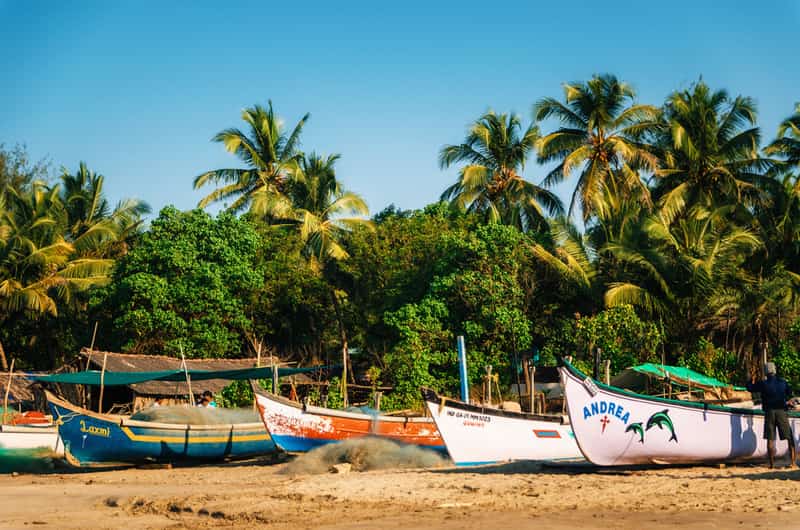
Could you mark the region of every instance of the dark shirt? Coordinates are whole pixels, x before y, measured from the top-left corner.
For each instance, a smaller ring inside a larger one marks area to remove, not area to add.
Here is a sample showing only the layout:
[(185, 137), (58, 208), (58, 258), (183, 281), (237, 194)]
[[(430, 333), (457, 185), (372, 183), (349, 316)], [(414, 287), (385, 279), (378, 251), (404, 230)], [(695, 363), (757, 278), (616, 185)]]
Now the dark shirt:
[(757, 392), (761, 394), (762, 404), (762, 409), (767, 410), (780, 409), (787, 410), (787, 402), (791, 396), (789, 387), (786, 381), (774, 375), (768, 375), (766, 380), (754, 383), (749, 383), (745, 386), (749, 392)]

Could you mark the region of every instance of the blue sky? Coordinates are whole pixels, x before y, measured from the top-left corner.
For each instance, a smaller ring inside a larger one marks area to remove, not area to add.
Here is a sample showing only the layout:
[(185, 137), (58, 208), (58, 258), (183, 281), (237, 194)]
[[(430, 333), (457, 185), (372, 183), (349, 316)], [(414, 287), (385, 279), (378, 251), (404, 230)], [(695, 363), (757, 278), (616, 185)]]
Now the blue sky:
[[(106, 176), (108, 195), (114, 200), (128, 196), (146, 199), (156, 211), (168, 203), (191, 209), (204, 193), (191, 190), (192, 178), (206, 169), (235, 166), (238, 161), (209, 139), (221, 129), (239, 125), (241, 108), (270, 99), (287, 123), (294, 123), (306, 112), (312, 112), (303, 143), (304, 150), (343, 154), (337, 170), (347, 187), (364, 195), (374, 213), (393, 202), (401, 208), (417, 208), (434, 201), (455, 178), (455, 170), (439, 171), (436, 154), (443, 144), (460, 142), (469, 122), (488, 109), (518, 112), (528, 121), (532, 103), (542, 96), (561, 96), (561, 82), (587, 79), (594, 73), (611, 72), (634, 85), (642, 102), (660, 104), (670, 91), (686, 87), (701, 75), (712, 86), (756, 98), (765, 139), (800, 100), (799, 1), (730, 2), (561, 2), (281, 2), (57, 2), (0, 0), (0, 144), (25, 143), (34, 158), (48, 157), (56, 167), (76, 168), (81, 159)], [(538, 184), (545, 171), (531, 161), (525, 174)], [(557, 190), (565, 200), (571, 189), (569, 182)]]

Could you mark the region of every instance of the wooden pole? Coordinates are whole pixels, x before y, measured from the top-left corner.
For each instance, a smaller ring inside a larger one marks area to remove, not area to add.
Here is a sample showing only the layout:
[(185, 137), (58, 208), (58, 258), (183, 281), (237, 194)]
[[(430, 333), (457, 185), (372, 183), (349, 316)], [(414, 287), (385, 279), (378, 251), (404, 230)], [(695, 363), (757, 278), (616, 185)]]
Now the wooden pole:
[[(528, 359), (523, 359), (522, 362), (523, 368), (524, 382), (526, 386), (526, 392), (530, 393), (529, 392), (531, 380), (530, 379), (530, 368), (531, 364), (528, 363)], [(522, 405), (523, 396), (521, 388), (519, 388), (520, 400), (521, 407)]]
[(191, 385), (191, 380), (190, 375), (188, 372), (188, 366), (183, 352), (182, 345), (181, 347), (182, 367), (184, 370), (186, 380), (188, 389), (189, 405), (192, 406), (194, 405), (194, 397)]
[[(257, 341), (257, 356), (256, 367), (260, 369), (261, 360), (262, 341)], [(253, 410), (257, 412), (257, 399), (256, 401), (255, 396), (254, 394), (253, 405)]]
[(277, 365), (273, 359), (272, 368), (272, 394), (278, 395), (279, 391), (279, 387), (278, 374), (279, 374)]
[(529, 390), (530, 400), (531, 412), (535, 414), (536, 413), (535, 392), (535, 377), (536, 369), (535, 365), (530, 365), (530, 385)]
[(604, 363), (605, 364), (604, 368), (605, 374), (605, 383), (606, 385), (610, 385), (610, 367), (611, 361), (607, 358)]
[(15, 360), (16, 359), (12, 358), (11, 363), (9, 370), (8, 376), (8, 380), (5, 392), (3, 404), (3, 415), (1, 424), (6, 424), (6, 419), (8, 407), (8, 402), (12, 381), (12, 376), (14, 368)]
[(345, 408), (348, 407), (348, 396), (347, 385), (348, 365), (347, 344), (345, 340), (342, 348), (343, 370), (342, 375), (341, 386), (343, 405)]
[(106, 368), (107, 358), (107, 352), (104, 355), (101, 373), (100, 387), (100, 391), (98, 405), (98, 413), (102, 413), (102, 406), (104, 394), (104, 377)]
[(374, 395), (374, 408), (379, 411), (380, 411), (381, 400), (382, 396), (382, 392), (380, 391), (376, 391)]
[(491, 380), (492, 366), (488, 364), (485, 368), (486, 372), (487, 390), (487, 401), (489, 406), (493, 405), (492, 404), (492, 395)]
[(98, 322), (96, 321), (95, 323), (89, 350), (89, 355), (88, 353), (87, 360), (85, 370), (89, 371), (92, 354), (94, 350), (96, 335), (98, 327)]

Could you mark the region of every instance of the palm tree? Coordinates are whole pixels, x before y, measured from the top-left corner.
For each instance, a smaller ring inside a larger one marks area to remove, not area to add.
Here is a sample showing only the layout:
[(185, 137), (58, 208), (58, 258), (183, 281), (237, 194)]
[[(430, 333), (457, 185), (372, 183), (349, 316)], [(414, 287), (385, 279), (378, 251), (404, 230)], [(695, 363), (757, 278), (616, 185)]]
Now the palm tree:
[(602, 279), (599, 273), (596, 251), (586, 234), (582, 234), (574, 224), (566, 217), (562, 216), (552, 221), (550, 228), (550, 237), (553, 243), (551, 247), (536, 242), (532, 248), (535, 257), (557, 276), (559, 286), (564, 287), (573, 294), (582, 306), (582, 310), (594, 310), (594, 304), (599, 298), (602, 293)]
[(440, 152), (439, 160), (442, 170), (460, 162), (467, 163), (460, 170), (457, 182), (445, 190), (441, 198), (468, 212), (483, 216), (489, 222), (497, 222), (515, 226), (524, 231), (546, 225), (544, 210), (551, 214), (561, 214), (563, 210), (560, 200), (552, 193), (524, 179), (521, 173), (538, 137), (538, 129), (532, 125), (523, 131), (520, 119), (516, 114), (498, 114), (490, 111), (472, 124), (464, 144), (444, 146)]
[(617, 280), (609, 283), (605, 296), (606, 305), (611, 306), (625, 304), (632, 305), (652, 314), (663, 315), (669, 311), (672, 316), (696, 326), (702, 309), (708, 306), (708, 300), (721, 289), (742, 284), (742, 265), (745, 259), (762, 246), (762, 242), (752, 230), (741, 227), (729, 221), (731, 207), (721, 207), (714, 210), (694, 208), (685, 216), (664, 208), (644, 220), (642, 230), (646, 238), (625, 239), (607, 244), (603, 250), (621, 265)]
[[(344, 235), (358, 227), (372, 229), (372, 222), (365, 218), (370, 213), (367, 204), (359, 195), (344, 190), (336, 177), (335, 164), (340, 158), (338, 154), (323, 156), (312, 153), (300, 159), (299, 169), (292, 180), (287, 182), (284, 198), (278, 198), (267, 190), (259, 190), (254, 194), (252, 211), (254, 215), (267, 217), (275, 224), (296, 227), (303, 244), (303, 253), (309, 259), (312, 269), (323, 275), (326, 263), (345, 259), (349, 256), (343, 245)], [(341, 382), (344, 399), (347, 404), (347, 372), (351, 375), (348, 342), (341, 306), (343, 293), (331, 286), (329, 293), (337, 320), (342, 348), (342, 358), (345, 374)]]
[(214, 137), (213, 141), (223, 143), (227, 151), (237, 156), (248, 167), (218, 169), (205, 172), (194, 179), (194, 189), (198, 189), (208, 184), (225, 184), (210, 193), (200, 201), (198, 206), (203, 208), (212, 203), (229, 199), (233, 201), (227, 209), (233, 212), (241, 212), (250, 206), (253, 196), (258, 191), (262, 196), (279, 197), (284, 193), (287, 181), (298, 171), (302, 153), (298, 150), (301, 132), (310, 115), (306, 113), (288, 135), (281, 121), (274, 113), (271, 100), (266, 108), (256, 105), (243, 111), (242, 118), (247, 124), (248, 132), (235, 128), (224, 129)]
[(543, 98), (532, 107), (536, 122), (554, 117), (563, 125), (555, 131), (539, 139), (536, 145), (539, 152), (539, 163), (560, 162), (546, 177), (542, 184), (548, 187), (558, 184), (577, 171), (578, 179), (570, 201), (569, 214), (573, 213), (579, 202), (585, 221), (594, 213), (595, 198), (604, 186), (628, 194), (637, 193), (640, 199), (649, 204), (649, 193), (638, 171), (654, 172), (657, 166), (657, 159), (645, 141), (657, 127), (659, 110), (653, 106), (635, 104), (635, 93), (631, 87), (609, 74), (595, 76), (586, 83), (564, 84), (564, 103), (553, 98)]
[(764, 200), (766, 191), (775, 183), (765, 177), (765, 171), (770, 168), (771, 162), (759, 156), (760, 133), (756, 123), (756, 106), (751, 98), (739, 96), (731, 98), (725, 90), (712, 91), (701, 79), (689, 89), (675, 92), (669, 96), (665, 105), (664, 124), (659, 144), (662, 167), (657, 171), (654, 195), (662, 201), (690, 205), (698, 204), (711, 209), (721, 205), (736, 204), (751, 206)]
[(104, 176), (89, 170), (85, 162), (80, 162), (78, 170), (72, 175), (66, 168), (62, 169), (60, 197), (66, 213), (67, 239), (72, 242), (77, 252), (81, 253), (89, 250), (107, 256), (115, 253), (122, 248), (123, 252), (128, 240), (141, 228), (143, 221), (142, 217), (151, 211), (148, 203), (135, 199), (125, 199), (119, 202), (115, 208), (111, 209), (103, 191)]
[(798, 103), (795, 109), (795, 113), (780, 124), (778, 131), (777, 137), (765, 150), (765, 154), (778, 156), (783, 159), (786, 167), (789, 171), (800, 170), (800, 103)]
[[(4, 322), (11, 314), (22, 312), (35, 316), (46, 314), (57, 315), (59, 301), (70, 304), (74, 294), (105, 282), (113, 264), (112, 260), (76, 256), (76, 246), (84, 242), (79, 238), (72, 243), (63, 238), (64, 229), (65, 209), (60, 199), (58, 185), (51, 188), (36, 182), (30, 192), (22, 192), (7, 186), (5, 197), (0, 205), (2, 213), (0, 217), (0, 322)], [(0, 342), (0, 362), (4, 370), (8, 369), (5, 353)], [(91, 230), (84, 233), (81, 238), (85, 237)]]
[[(336, 154), (325, 157), (312, 153), (300, 159), (300, 175), (287, 186), (286, 191), (291, 210), (288, 218), (284, 217), (282, 221), (293, 224), (298, 228), (306, 256), (321, 263), (329, 259), (335, 260), (346, 259), (348, 255), (342, 244), (342, 238), (348, 232), (358, 227), (371, 228), (372, 223), (366, 218), (369, 214), (369, 208), (363, 198), (352, 192), (345, 191), (337, 179), (334, 166), (341, 156)], [(270, 201), (262, 202), (263, 195), (260, 191), (254, 199), (254, 213), (271, 215), (280, 220), (279, 214), (286, 210), (281, 206), (281, 212), (270, 211), (268, 207), (276, 204)]]

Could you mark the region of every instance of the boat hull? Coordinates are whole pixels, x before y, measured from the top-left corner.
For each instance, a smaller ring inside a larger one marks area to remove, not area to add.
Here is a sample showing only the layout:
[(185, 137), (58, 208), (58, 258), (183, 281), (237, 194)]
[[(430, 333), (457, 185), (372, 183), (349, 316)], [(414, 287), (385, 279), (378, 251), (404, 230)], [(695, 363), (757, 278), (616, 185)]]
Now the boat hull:
[(305, 452), (320, 446), (349, 439), (370, 436), (384, 437), (403, 443), (415, 445), (445, 453), (445, 447), (433, 421), (429, 418), (406, 418), (350, 412), (316, 407), (307, 407), (256, 389), (256, 403), (265, 425), (276, 445), (281, 449), (288, 452)]
[[(764, 413), (760, 410), (741, 409), (650, 397), (607, 386), (584, 375), (567, 363), (559, 368), (570, 420), (578, 444), (586, 459), (598, 465), (671, 464), (755, 460), (761, 460), (767, 457), (767, 443), (763, 438)], [(790, 422), (795, 436), (800, 426), (800, 418), (792, 416)], [(780, 441), (777, 445), (777, 456), (783, 456), (787, 451), (787, 444)]]
[(157, 462), (207, 461), (245, 458), (272, 453), (275, 449), (275, 445), (261, 423), (223, 425), (190, 425), (168, 424), (131, 420), (127, 417), (96, 414), (72, 405), (48, 395), (49, 405), (57, 424), (64, 445), (66, 458), (71, 464), (83, 467), (107, 464)]
[(22, 425), (0, 425), (0, 452), (4, 449), (10, 449), (14, 450), (23, 449), (46, 449), (52, 452), (54, 456), (61, 457), (64, 453), (64, 447), (59, 436), (58, 429), (55, 425), (42, 426)]
[(550, 417), (504, 411), (470, 405), (463, 402), (442, 397), (432, 390), (423, 389), (423, 398), (445, 442), (449, 455), (455, 464), (463, 466), (488, 464), (515, 460), (538, 461), (569, 460), (584, 460), (576, 443), (570, 426), (560, 417)]

